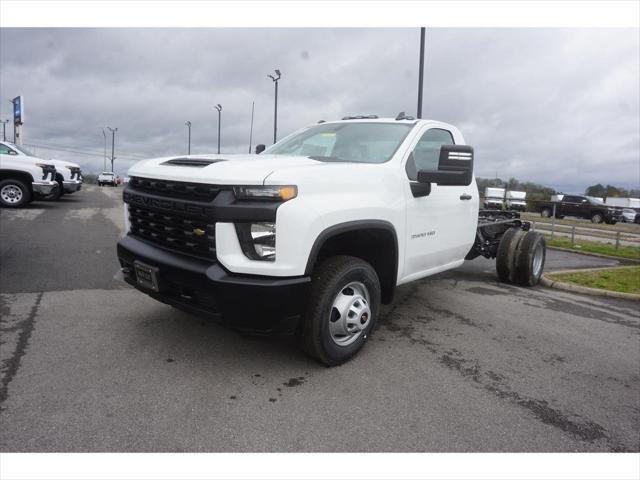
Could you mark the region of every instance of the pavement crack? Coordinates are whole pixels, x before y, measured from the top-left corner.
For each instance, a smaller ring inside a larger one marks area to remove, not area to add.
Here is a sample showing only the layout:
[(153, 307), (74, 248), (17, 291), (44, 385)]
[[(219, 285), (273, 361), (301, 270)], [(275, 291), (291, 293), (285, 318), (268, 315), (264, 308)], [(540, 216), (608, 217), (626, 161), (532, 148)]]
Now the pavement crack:
[(25, 319), (18, 323), (20, 330), (16, 347), (12, 356), (5, 361), (3, 366), (4, 374), (2, 377), (0, 385), (0, 413), (5, 409), (1, 406), (8, 397), (8, 386), (18, 372), (20, 366), (21, 360), (25, 353), (32, 333), (35, 326), (35, 320), (44, 292), (39, 292), (34, 303)]

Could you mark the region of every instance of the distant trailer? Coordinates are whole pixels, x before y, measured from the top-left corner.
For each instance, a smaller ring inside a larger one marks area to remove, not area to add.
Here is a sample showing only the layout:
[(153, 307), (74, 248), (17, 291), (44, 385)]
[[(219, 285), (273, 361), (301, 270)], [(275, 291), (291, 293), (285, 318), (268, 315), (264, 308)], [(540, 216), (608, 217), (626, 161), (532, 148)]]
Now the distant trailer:
[(608, 205), (626, 208), (640, 209), (640, 198), (612, 197), (607, 197), (604, 203)]
[(486, 187), (484, 194), (484, 207), (487, 209), (502, 209), (504, 205), (505, 197), (505, 188), (490, 187)]
[(526, 211), (526, 192), (522, 191), (518, 191), (508, 190), (506, 193), (506, 204), (508, 210)]

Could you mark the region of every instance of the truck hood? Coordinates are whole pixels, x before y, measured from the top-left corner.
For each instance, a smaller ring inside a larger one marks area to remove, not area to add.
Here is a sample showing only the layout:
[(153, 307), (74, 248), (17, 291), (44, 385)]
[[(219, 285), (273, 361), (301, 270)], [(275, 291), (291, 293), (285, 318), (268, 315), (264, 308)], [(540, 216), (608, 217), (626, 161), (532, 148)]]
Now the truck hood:
[(159, 158), (141, 161), (130, 168), (128, 172), (128, 177), (141, 177), (168, 180), (225, 185), (240, 184), (262, 184), (271, 173), (283, 169), (303, 169), (323, 164), (323, 162), (300, 156), (237, 154), (221, 154), (219, 155), (197, 155)]
[(53, 159), (49, 159), (51, 160), (46, 160), (46, 162), (54, 165), (57, 169), (67, 167), (71, 167), (80, 168), (80, 165), (75, 163), (61, 160)]

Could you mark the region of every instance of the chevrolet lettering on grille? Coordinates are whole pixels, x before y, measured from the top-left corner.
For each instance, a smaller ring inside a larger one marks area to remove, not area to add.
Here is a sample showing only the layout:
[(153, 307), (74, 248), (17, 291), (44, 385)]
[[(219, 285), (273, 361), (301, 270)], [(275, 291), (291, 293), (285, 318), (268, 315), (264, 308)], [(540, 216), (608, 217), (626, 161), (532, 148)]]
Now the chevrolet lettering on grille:
[(123, 198), (126, 203), (155, 208), (173, 211), (179, 211), (199, 215), (207, 216), (213, 214), (213, 208), (182, 202), (174, 200), (154, 198), (125, 191), (123, 194)]

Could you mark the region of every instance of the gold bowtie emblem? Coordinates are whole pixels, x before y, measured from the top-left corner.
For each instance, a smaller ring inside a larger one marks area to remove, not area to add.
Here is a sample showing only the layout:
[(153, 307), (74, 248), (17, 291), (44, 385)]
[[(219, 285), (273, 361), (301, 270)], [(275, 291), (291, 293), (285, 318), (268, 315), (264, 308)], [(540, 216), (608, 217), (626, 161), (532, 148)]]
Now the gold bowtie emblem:
[(197, 236), (201, 236), (205, 234), (206, 232), (203, 230), (198, 228), (194, 228), (196, 229), (193, 229), (192, 233)]

